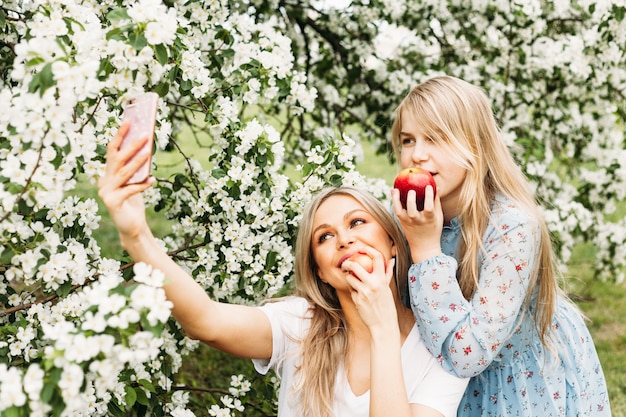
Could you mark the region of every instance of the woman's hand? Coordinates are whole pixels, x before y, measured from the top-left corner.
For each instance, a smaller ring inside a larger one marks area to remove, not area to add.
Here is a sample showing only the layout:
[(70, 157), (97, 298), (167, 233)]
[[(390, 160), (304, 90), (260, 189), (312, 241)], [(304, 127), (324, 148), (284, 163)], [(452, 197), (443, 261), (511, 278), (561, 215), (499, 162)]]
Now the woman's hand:
[(346, 279), (351, 288), (352, 299), (364, 323), (371, 329), (377, 326), (386, 326), (397, 321), (397, 315), (393, 293), (390, 283), (393, 277), (395, 259), (393, 258), (386, 262), (382, 254), (378, 251), (369, 247), (363, 247), (362, 252), (371, 258), (373, 268), (371, 273), (356, 261), (346, 260), (341, 266), (347, 272)]
[(127, 146), (122, 150), (120, 148), (122, 141), (130, 126), (128, 122), (124, 122), (120, 127), (117, 133), (107, 146), (105, 174), (99, 181), (99, 189), (98, 194), (106, 206), (115, 225), (118, 230), (123, 247), (125, 240), (136, 239), (141, 233), (149, 230), (146, 221), (143, 199), (140, 193), (155, 183), (153, 176), (141, 184), (125, 184), (128, 180), (151, 156), (147, 153), (142, 153), (140, 150), (149, 139), (138, 141)]
[(400, 202), (400, 194), (399, 189), (391, 189), (392, 205), (395, 213), (399, 220), (410, 247), (411, 255), (413, 263), (417, 263), (437, 255), (441, 254), (441, 247), (440, 242), (443, 225), (443, 213), (439, 196), (434, 194), (433, 188), (429, 185), (426, 189), (424, 208), (422, 211), (418, 211), (415, 202), (415, 192), (410, 190), (407, 199), (407, 209), (403, 208)]

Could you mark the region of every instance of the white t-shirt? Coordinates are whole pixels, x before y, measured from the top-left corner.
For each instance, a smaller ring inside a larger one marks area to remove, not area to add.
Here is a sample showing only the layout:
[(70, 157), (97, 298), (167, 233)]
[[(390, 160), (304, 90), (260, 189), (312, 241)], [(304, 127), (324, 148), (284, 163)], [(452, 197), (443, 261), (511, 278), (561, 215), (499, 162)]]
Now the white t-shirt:
[[(302, 298), (294, 297), (284, 301), (269, 303), (260, 307), (268, 317), (272, 328), (273, 344), (272, 357), (268, 360), (253, 360), (255, 368), (261, 375), (273, 368), (281, 380), (278, 402), (278, 417), (299, 417), (303, 415), (296, 396), (291, 394), (296, 367), (300, 362), (300, 348), (298, 340), (302, 340), (309, 326), (308, 302)], [(447, 417), (454, 417), (459, 403), (469, 380), (458, 378), (446, 372), (426, 349), (415, 325), (401, 348), (401, 358), (406, 390), (410, 403), (426, 405), (441, 412)], [(339, 368), (336, 381), (334, 410), (337, 417), (369, 417), (369, 391), (359, 396), (354, 395), (348, 383), (343, 367)]]

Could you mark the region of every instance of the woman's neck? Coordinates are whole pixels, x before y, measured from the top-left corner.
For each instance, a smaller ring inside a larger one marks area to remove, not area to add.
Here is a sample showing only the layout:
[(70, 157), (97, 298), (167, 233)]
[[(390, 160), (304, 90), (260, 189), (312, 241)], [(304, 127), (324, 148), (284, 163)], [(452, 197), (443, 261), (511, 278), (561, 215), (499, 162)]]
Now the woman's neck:
[[(365, 338), (369, 339), (370, 336), (368, 327), (361, 318), (351, 298), (342, 301), (342, 297), (339, 297), (343, 312), (345, 317), (349, 338), (354, 338), (358, 339)], [(398, 325), (402, 341), (407, 337), (416, 321), (412, 310), (406, 307), (397, 299), (395, 305), (397, 312)]]
[(416, 320), (412, 310), (402, 305), (397, 307), (398, 311), (398, 322), (400, 333), (402, 337), (402, 342), (406, 338), (411, 331), (413, 326), (415, 325)]

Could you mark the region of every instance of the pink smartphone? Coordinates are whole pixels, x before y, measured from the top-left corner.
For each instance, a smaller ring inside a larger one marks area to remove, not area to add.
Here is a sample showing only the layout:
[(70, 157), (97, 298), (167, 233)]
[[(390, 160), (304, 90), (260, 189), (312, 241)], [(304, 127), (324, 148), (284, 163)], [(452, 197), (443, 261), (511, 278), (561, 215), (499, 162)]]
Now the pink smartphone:
[[(147, 92), (129, 100), (124, 107), (123, 120), (130, 120), (130, 127), (122, 141), (121, 148), (137, 140), (141, 140), (147, 137), (149, 139), (145, 146), (139, 152), (147, 151), (152, 154), (153, 139), (155, 127), (158, 102), (158, 93)], [(151, 158), (144, 164), (137, 171), (126, 183), (131, 184), (144, 182), (150, 176)]]

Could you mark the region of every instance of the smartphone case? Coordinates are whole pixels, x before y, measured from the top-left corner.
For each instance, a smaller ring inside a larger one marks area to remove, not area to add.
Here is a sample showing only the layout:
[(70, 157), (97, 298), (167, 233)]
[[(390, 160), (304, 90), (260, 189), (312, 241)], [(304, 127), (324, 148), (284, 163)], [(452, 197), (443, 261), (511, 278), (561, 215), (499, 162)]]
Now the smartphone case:
[[(121, 148), (135, 141), (148, 137), (149, 139), (145, 146), (138, 152), (147, 151), (151, 154), (152, 150), (158, 100), (158, 93), (147, 92), (129, 100), (125, 105), (123, 119), (130, 121), (130, 127), (122, 141)], [(150, 176), (151, 158), (146, 164), (142, 165), (132, 177), (127, 182), (127, 184), (140, 183), (146, 180)]]

